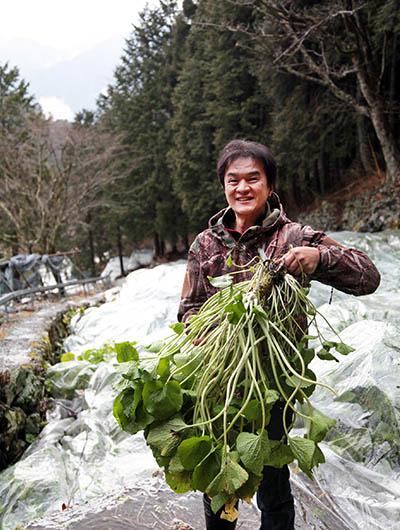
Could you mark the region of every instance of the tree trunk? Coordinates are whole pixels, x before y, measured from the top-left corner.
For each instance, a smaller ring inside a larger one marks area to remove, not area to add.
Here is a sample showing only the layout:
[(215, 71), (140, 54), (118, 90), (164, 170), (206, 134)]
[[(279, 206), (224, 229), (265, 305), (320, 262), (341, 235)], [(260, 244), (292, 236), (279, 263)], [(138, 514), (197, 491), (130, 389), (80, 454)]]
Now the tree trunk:
[(395, 100), (396, 94), (396, 67), (398, 58), (397, 53), (398, 34), (396, 32), (393, 36), (391, 60), (390, 76), (389, 95), (389, 102), (391, 113), (389, 116), (389, 123), (393, 132), (395, 125), (395, 113), (393, 112), (393, 108)]
[(154, 247), (155, 257), (160, 257), (161, 255), (160, 239), (158, 233), (156, 232), (155, 231), (153, 237)]
[(363, 168), (366, 175), (370, 174), (372, 169), (370, 148), (368, 144), (366, 132), (366, 128), (365, 117), (359, 113), (356, 118), (357, 137), (358, 143), (358, 148), (360, 160)]
[(316, 194), (320, 194), (319, 191), (319, 185), (320, 181), (319, 172), (319, 160), (317, 157), (314, 161), (312, 175), (311, 188), (315, 195)]
[(361, 91), (369, 106), (370, 117), (375, 131), (381, 147), (386, 166), (387, 178), (392, 182), (396, 181), (400, 175), (400, 153), (396, 145), (394, 136), (390, 127), (389, 122), (385, 114), (384, 104), (380, 97), (376, 96), (368, 81), (367, 77), (362, 69), (358, 66), (357, 71), (357, 76)]
[(383, 109), (371, 109), (371, 119), (381, 146), (386, 166), (387, 174), (388, 179), (393, 182), (400, 178), (400, 153), (395, 144), (394, 138), (390, 131), (386, 117), (384, 114)]
[(160, 256), (164, 256), (165, 255), (165, 251), (166, 245), (164, 240), (162, 239), (160, 239)]
[(122, 237), (120, 225), (118, 223), (117, 228), (117, 242), (118, 254), (120, 266), (121, 276), (124, 277), (125, 275), (124, 265), (123, 260), (123, 252)]
[(88, 234), (89, 242), (90, 262), (92, 278), (96, 276), (95, 256), (93, 232), (91, 226), (91, 216), (89, 213), (88, 218), (89, 229)]
[[(362, 166), (366, 175), (370, 174), (372, 169), (372, 162), (371, 164), (372, 157), (371, 148), (369, 144), (366, 129), (367, 124), (365, 115), (361, 114), (357, 114), (356, 119), (356, 127), (357, 135), (358, 151), (361, 163)], [(357, 85), (357, 101), (362, 105), (362, 96), (359, 84)]]
[(185, 251), (188, 252), (190, 248), (189, 238), (187, 234), (186, 233), (184, 237), (183, 235), (183, 240)]
[(326, 168), (325, 167), (324, 152), (322, 147), (320, 150), (318, 161), (318, 189), (320, 194), (324, 196), (326, 189), (325, 180), (326, 182), (325, 176), (325, 172)]

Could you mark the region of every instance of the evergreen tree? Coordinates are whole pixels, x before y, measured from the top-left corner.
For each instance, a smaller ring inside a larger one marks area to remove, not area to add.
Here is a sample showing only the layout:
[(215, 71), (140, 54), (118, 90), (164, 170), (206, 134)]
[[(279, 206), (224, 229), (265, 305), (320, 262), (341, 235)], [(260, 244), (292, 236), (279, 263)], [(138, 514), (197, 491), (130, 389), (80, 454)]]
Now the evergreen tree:
[(170, 171), (166, 162), (167, 154), (171, 141), (171, 132), (169, 123), (172, 113), (171, 98), (173, 89), (176, 84), (175, 59), (171, 49), (173, 27), (177, 10), (176, 1), (165, 1), (154, 9), (146, 8), (140, 15), (140, 21), (127, 41), (123, 57), (115, 73), (115, 82), (108, 90), (107, 96), (98, 102), (102, 115), (102, 119), (107, 126), (123, 136), (125, 144), (129, 147), (125, 162), (126, 166), (131, 168), (130, 174), (117, 193), (124, 197), (123, 201), (127, 206), (123, 222), (125, 231), (132, 241), (141, 241), (152, 235), (157, 254), (163, 254), (166, 239), (174, 245), (179, 237), (186, 237), (186, 223), (172, 188)]
[(216, 160), (220, 149), (231, 139), (244, 137), (263, 142), (269, 142), (268, 128), (270, 107), (251, 68), (250, 52), (246, 44), (246, 40), (241, 32), (232, 32), (230, 28), (243, 23), (252, 24), (252, 10), (225, 0), (218, 2), (204, 0), (199, 2), (193, 16), (190, 33), (187, 39), (183, 66), (174, 96), (174, 116), (173, 121), (174, 143), (169, 155), (175, 189), (181, 200), (183, 209), (188, 216), (190, 229), (195, 232), (205, 228), (209, 216), (225, 204), (220, 186), (215, 176)]
[(11, 67), (6, 63), (3, 65), (0, 64), (0, 134), (5, 134), (10, 131), (15, 132), (16, 129), (23, 127), (24, 120), (28, 115), (38, 111), (37, 106), (35, 105), (33, 96), (28, 92), (29, 84), (20, 78), (18, 67)]
[[(0, 143), (8, 142), (10, 135), (14, 140), (14, 149), (15, 151), (26, 136), (25, 124), (27, 119), (38, 113), (33, 97), (29, 92), (29, 85), (21, 78), (17, 67), (10, 67), (8, 63), (0, 65)], [(18, 248), (15, 244), (16, 240), (16, 233), (15, 226), (11, 221), (9, 213), (9, 204), (0, 197), (0, 223), (2, 228), (2, 232), (0, 253), (7, 255), (10, 247), (12, 252), (18, 252)], [(0, 189), (4, 189), (6, 185), (6, 175), (0, 166)], [(0, 157), (4, 158), (4, 154), (0, 153)]]

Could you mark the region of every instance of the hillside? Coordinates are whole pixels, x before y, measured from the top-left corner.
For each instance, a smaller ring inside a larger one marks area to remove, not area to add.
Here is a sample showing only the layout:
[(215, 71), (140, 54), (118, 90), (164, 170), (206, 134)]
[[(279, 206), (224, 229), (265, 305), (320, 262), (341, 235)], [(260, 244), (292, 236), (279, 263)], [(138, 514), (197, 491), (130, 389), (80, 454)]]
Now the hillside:
[(318, 198), (308, 209), (298, 215), (298, 221), (304, 224), (309, 224), (315, 228), (321, 228), (332, 231), (349, 230), (364, 232), (378, 232), (385, 229), (400, 229), (400, 181), (391, 184), (386, 181), (383, 174), (375, 174), (368, 178), (360, 179), (352, 182), (341, 190), (326, 195), (322, 198)]

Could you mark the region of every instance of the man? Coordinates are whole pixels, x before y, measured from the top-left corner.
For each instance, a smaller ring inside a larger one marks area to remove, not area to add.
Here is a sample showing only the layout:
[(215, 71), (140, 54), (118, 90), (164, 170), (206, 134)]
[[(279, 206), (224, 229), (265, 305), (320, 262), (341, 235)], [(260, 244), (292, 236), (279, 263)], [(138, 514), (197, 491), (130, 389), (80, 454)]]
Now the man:
[[(259, 143), (242, 140), (233, 140), (221, 151), (217, 166), (217, 173), (224, 190), (228, 206), (210, 219), (208, 228), (197, 236), (189, 251), (187, 268), (178, 316), (179, 320), (184, 321), (199, 310), (203, 303), (217, 291), (208, 281), (207, 276), (218, 276), (232, 271), (226, 260), (230, 255), (234, 264), (238, 266), (245, 265), (262, 250), (268, 258), (282, 259), (288, 272), (302, 280), (318, 280), (349, 294), (360, 295), (373, 293), (379, 285), (380, 275), (373, 263), (365, 254), (355, 249), (346, 248), (322, 232), (290, 221), (286, 216), (275, 192), (276, 165), (272, 155), (267, 147)], [(288, 467), (276, 468), (265, 466), (256, 501), (261, 511), (261, 530), (294, 530), (294, 504), (290, 488)], [(233, 530), (237, 524), (220, 519), (220, 513), (212, 514), (209, 498), (205, 494), (204, 501), (207, 530)], [(281, 439), (283, 435), (282, 416), (282, 404), (278, 402), (272, 410), (268, 431), (270, 439)], [(233, 275), (236, 282), (249, 279), (249, 271)]]

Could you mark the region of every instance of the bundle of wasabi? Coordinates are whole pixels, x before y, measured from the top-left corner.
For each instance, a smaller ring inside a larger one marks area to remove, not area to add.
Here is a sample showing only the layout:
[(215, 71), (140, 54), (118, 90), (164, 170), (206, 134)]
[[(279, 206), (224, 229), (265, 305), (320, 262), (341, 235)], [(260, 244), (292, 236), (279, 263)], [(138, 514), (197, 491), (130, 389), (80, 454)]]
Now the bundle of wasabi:
[[(165, 341), (151, 346), (141, 354), (132, 346), (132, 355), (120, 356), (122, 380), (119, 384), (120, 393), (114, 402), (114, 414), (122, 429), (133, 434), (143, 429), (146, 440), (160, 466), (164, 467), (166, 480), (177, 494), (193, 490), (205, 492), (211, 499), (211, 507), (216, 513), (222, 506), (221, 517), (234, 521), (238, 498), (249, 501), (257, 490), (264, 466), (281, 467), (295, 460), (303, 471), (310, 476), (314, 467), (324, 462), (324, 456), (318, 445), (335, 422), (311, 406), (309, 398), (317, 385), (334, 392), (332, 388), (318, 380), (308, 366), (316, 354), (324, 360), (338, 360), (332, 351), (346, 355), (353, 349), (341, 342), (326, 341), (316, 325), (317, 310), (309, 299), (307, 290), (277, 262), (257, 258), (251, 265), (252, 279), (234, 284), (234, 273), (208, 279), (218, 290), (186, 324), (172, 324), (174, 335)], [(281, 439), (271, 439), (267, 431), (273, 407), (281, 411), (283, 428)], [(290, 431), (295, 423), (303, 429), (303, 435), (291, 436)], [(306, 333), (310, 322), (316, 331), (313, 338)]]

